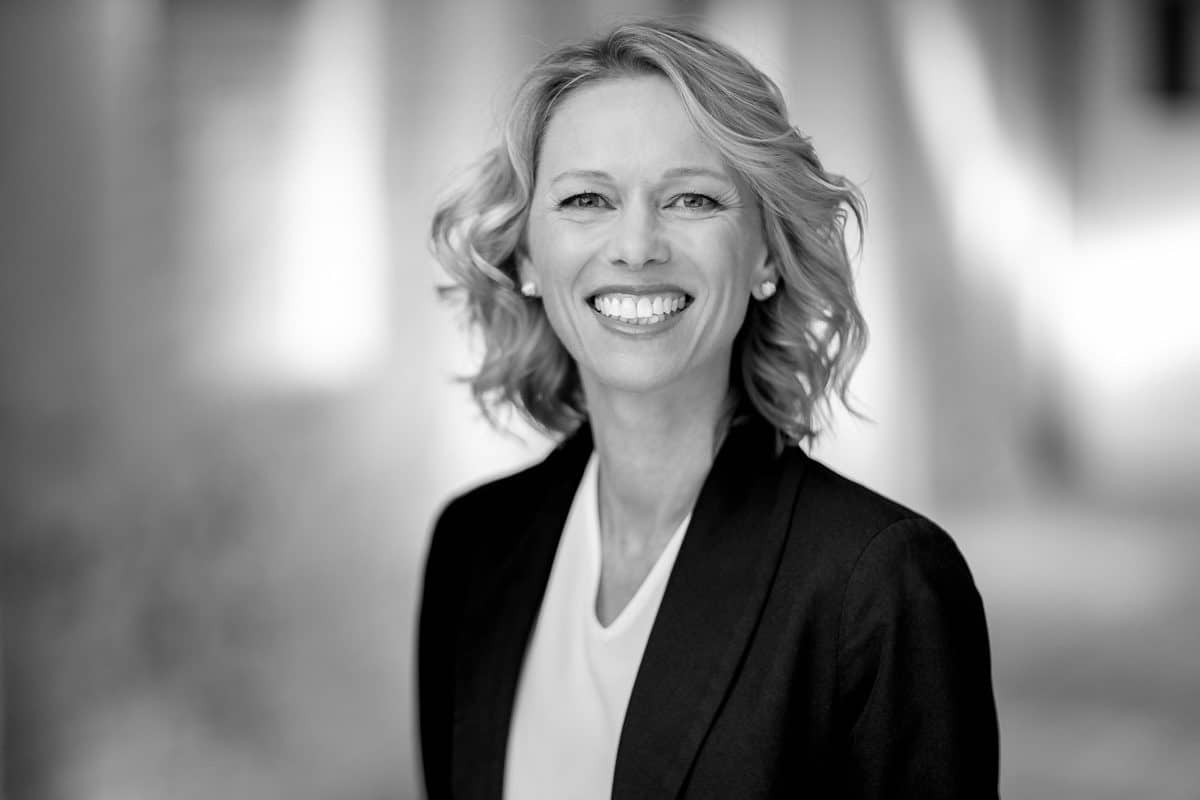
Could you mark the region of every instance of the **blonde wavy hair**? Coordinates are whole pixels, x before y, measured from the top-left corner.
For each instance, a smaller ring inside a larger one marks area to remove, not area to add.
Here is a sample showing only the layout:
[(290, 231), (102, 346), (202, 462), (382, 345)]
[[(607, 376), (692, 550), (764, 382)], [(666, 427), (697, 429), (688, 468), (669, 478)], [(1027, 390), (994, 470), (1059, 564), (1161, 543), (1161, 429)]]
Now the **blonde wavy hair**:
[(661, 75), (672, 83), (695, 126), (754, 190), (761, 207), (766, 242), (778, 273), (778, 290), (768, 301), (752, 302), (734, 348), (731, 378), (740, 413), (758, 413), (791, 443), (814, 439), (827, 419), (832, 395), (848, 407), (847, 383), (866, 345), (866, 326), (856, 300), (844, 227), (852, 214), (861, 233), (866, 209), (856, 186), (823, 168), (809, 139), (790, 123), (783, 97), (775, 83), (737, 52), (698, 32), (668, 21), (647, 21), (620, 25), (604, 36), (559, 47), (536, 63), (520, 86), (503, 131), (502, 142), (471, 167), (441, 201), (431, 222), (434, 254), (455, 282), (441, 292), (463, 300), (469, 324), (482, 333), (484, 356), (478, 372), (467, 380), (485, 416), (495, 424), (500, 407), (513, 406), (537, 427), (550, 434), (568, 434), (587, 418), (586, 406), (577, 367), (553, 331), (540, 302), (520, 294), (516, 255), (522, 246), (542, 137), (558, 104), (578, 87), (601, 80), (649, 74)]

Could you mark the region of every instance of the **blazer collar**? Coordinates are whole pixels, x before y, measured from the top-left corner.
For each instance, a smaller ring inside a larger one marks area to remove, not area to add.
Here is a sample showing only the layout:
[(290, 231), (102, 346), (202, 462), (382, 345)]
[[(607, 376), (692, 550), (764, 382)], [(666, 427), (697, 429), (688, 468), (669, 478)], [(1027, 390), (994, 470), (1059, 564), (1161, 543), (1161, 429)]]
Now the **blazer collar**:
[[(632, 692), (618, 748), (613, 798), (672, 797), (677, 796), (729, 684), (761, 611), (780, 556), (801, 470), (778, 471), (774, 429), (757, 418), (731, 429), (703, 485), (652, 630)], [(455, 797), (500, 798), (510, 722), (522, 663), (552, 567), (558, 541), (592, 447), (591, 430), (585, 425), (537, 467), (520, 502), (529, 504), (529, 515), (496, 533), (513, 537), (504, 554), (479, 569), (469, 588), (458, 640), (453, 765)]]

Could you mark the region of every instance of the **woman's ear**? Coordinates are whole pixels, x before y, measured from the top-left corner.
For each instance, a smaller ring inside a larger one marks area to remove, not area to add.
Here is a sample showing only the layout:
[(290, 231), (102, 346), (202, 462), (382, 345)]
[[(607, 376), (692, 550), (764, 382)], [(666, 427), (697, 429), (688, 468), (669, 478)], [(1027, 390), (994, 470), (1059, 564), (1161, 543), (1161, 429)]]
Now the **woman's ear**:
[(757, 300), (762, 301), (770, 298), (777, 290), (779, 278), (773, 257), (768, 249), (764, 247), (764, 255), (752, 274), (751, 294)]
[(531, 298), (540, 296), (531, 260), (526, 253), (523, 248), (519, 248), (514, 255), (517, 269), (517, 280), (520, 293), (526, 297)]
[(775, 264), (775, 260), (768, 248), (764, 247), (762, 258), (758, 262), (752, 274), (753, 284), (757, 286), (765, 281), (778, 281), (778, 271)]
[(768, 250), (757, 268), (755, 275), (756, 282), (760, 283), (766, 280), (778, 280), (778, 272), (776, 268), (774, 259)]

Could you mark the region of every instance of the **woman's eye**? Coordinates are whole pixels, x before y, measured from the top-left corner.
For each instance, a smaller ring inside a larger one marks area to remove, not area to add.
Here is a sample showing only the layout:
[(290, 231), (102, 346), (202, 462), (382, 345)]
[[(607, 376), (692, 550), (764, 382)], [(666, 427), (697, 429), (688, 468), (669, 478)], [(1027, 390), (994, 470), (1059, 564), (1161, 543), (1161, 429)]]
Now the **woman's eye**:
[(592, 192), (586, 192), (573, 195), (563, 200), (560, 204), (560, 208), (577, 209), (602, 209), (612, 207), (602, 195)]
[(713, 210), (721, 206), (718, 202), (709, 196), (698, 193), (683, 193), (675, 198), (672, 202), (672, 205), (688, 210), (705, 211)]

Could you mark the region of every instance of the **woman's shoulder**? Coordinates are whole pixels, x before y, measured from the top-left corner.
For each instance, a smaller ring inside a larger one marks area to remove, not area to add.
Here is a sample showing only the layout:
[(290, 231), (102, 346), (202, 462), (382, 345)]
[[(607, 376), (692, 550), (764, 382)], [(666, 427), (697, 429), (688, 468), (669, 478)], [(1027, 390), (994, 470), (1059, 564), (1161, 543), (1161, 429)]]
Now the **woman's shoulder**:
[(864, 664), (876, 663), (878, 642), (896, 636), (936, 638), (944, 634), (948, 640), (968, 643), (985, 673), (988, 649), (982, 601), (968, 564), (952, 535), (928, 517), (853, 480), (810, 458), (806, 464), (791, 523), (789, 552), (785, 557), (785, 574), (814, 579), (828, 591), (827, 598), (837, 610), (843, 658), (874, 654), (859, 660)]
[(519, 509), (528, 503), (530, 497), (536, 490), (540, 476), (544, 475), (547, 462), (553, 454), (540, 461), (500, 477), (489, 479), (461, 491), (449, 499), (439, 512), (435, 529), (443, 526), (443, 522), (468, 518), (487, 517)]
[(508, 475), (487, 481), (459, 493), (445, 503), (436, 516), (428, 543), (425, 571), (427, 585), (445, 580), (447, 576), (471, 571), (480, 565), (494, 562), (503, 557), (503, 545), (512, 538), (504, 534), (533, 506), (532, 489), (545, 465), (543, 461)]
[(799, 516), (824, 518), (825, 527), (832, 525), (838, 528), (841, 536), (870, 537), (889, 526), (906, 521), (934, 525), (925, 515), (904, 504), (844, 475), (820, 461), (799, 451), (794, 451), (793, 458), (785, 460), (785, 469), (799, 469), (801, 473), (795, 513)]
[(969, 574), (964, 560), (952, 536), (927, 516), (844, 475), (813, 458), (801, 455), (803, 475), (792, 516), (793, 531), (804, 533), (801, 538), (841, 564), (847, 576), (895, 574), (898, 568), (948, 570)]
[(591, 441), (581, 436), (574, 436), (559, 444), (539, 461), (509, 474), (485, 481), (461, 492), (445, 503), (436, 518), (434, 529), (434, 544), (440, 539), (468, 537), (479, 531), (486, 531), (490, 540), (501, 538), (492, 535), (500, 523), (507, 527), (520, 526), (539, 508), (543, 507), (548, 491), (558, 495), (573, 494), (570, 489), (578, 480), (590, 452)]

